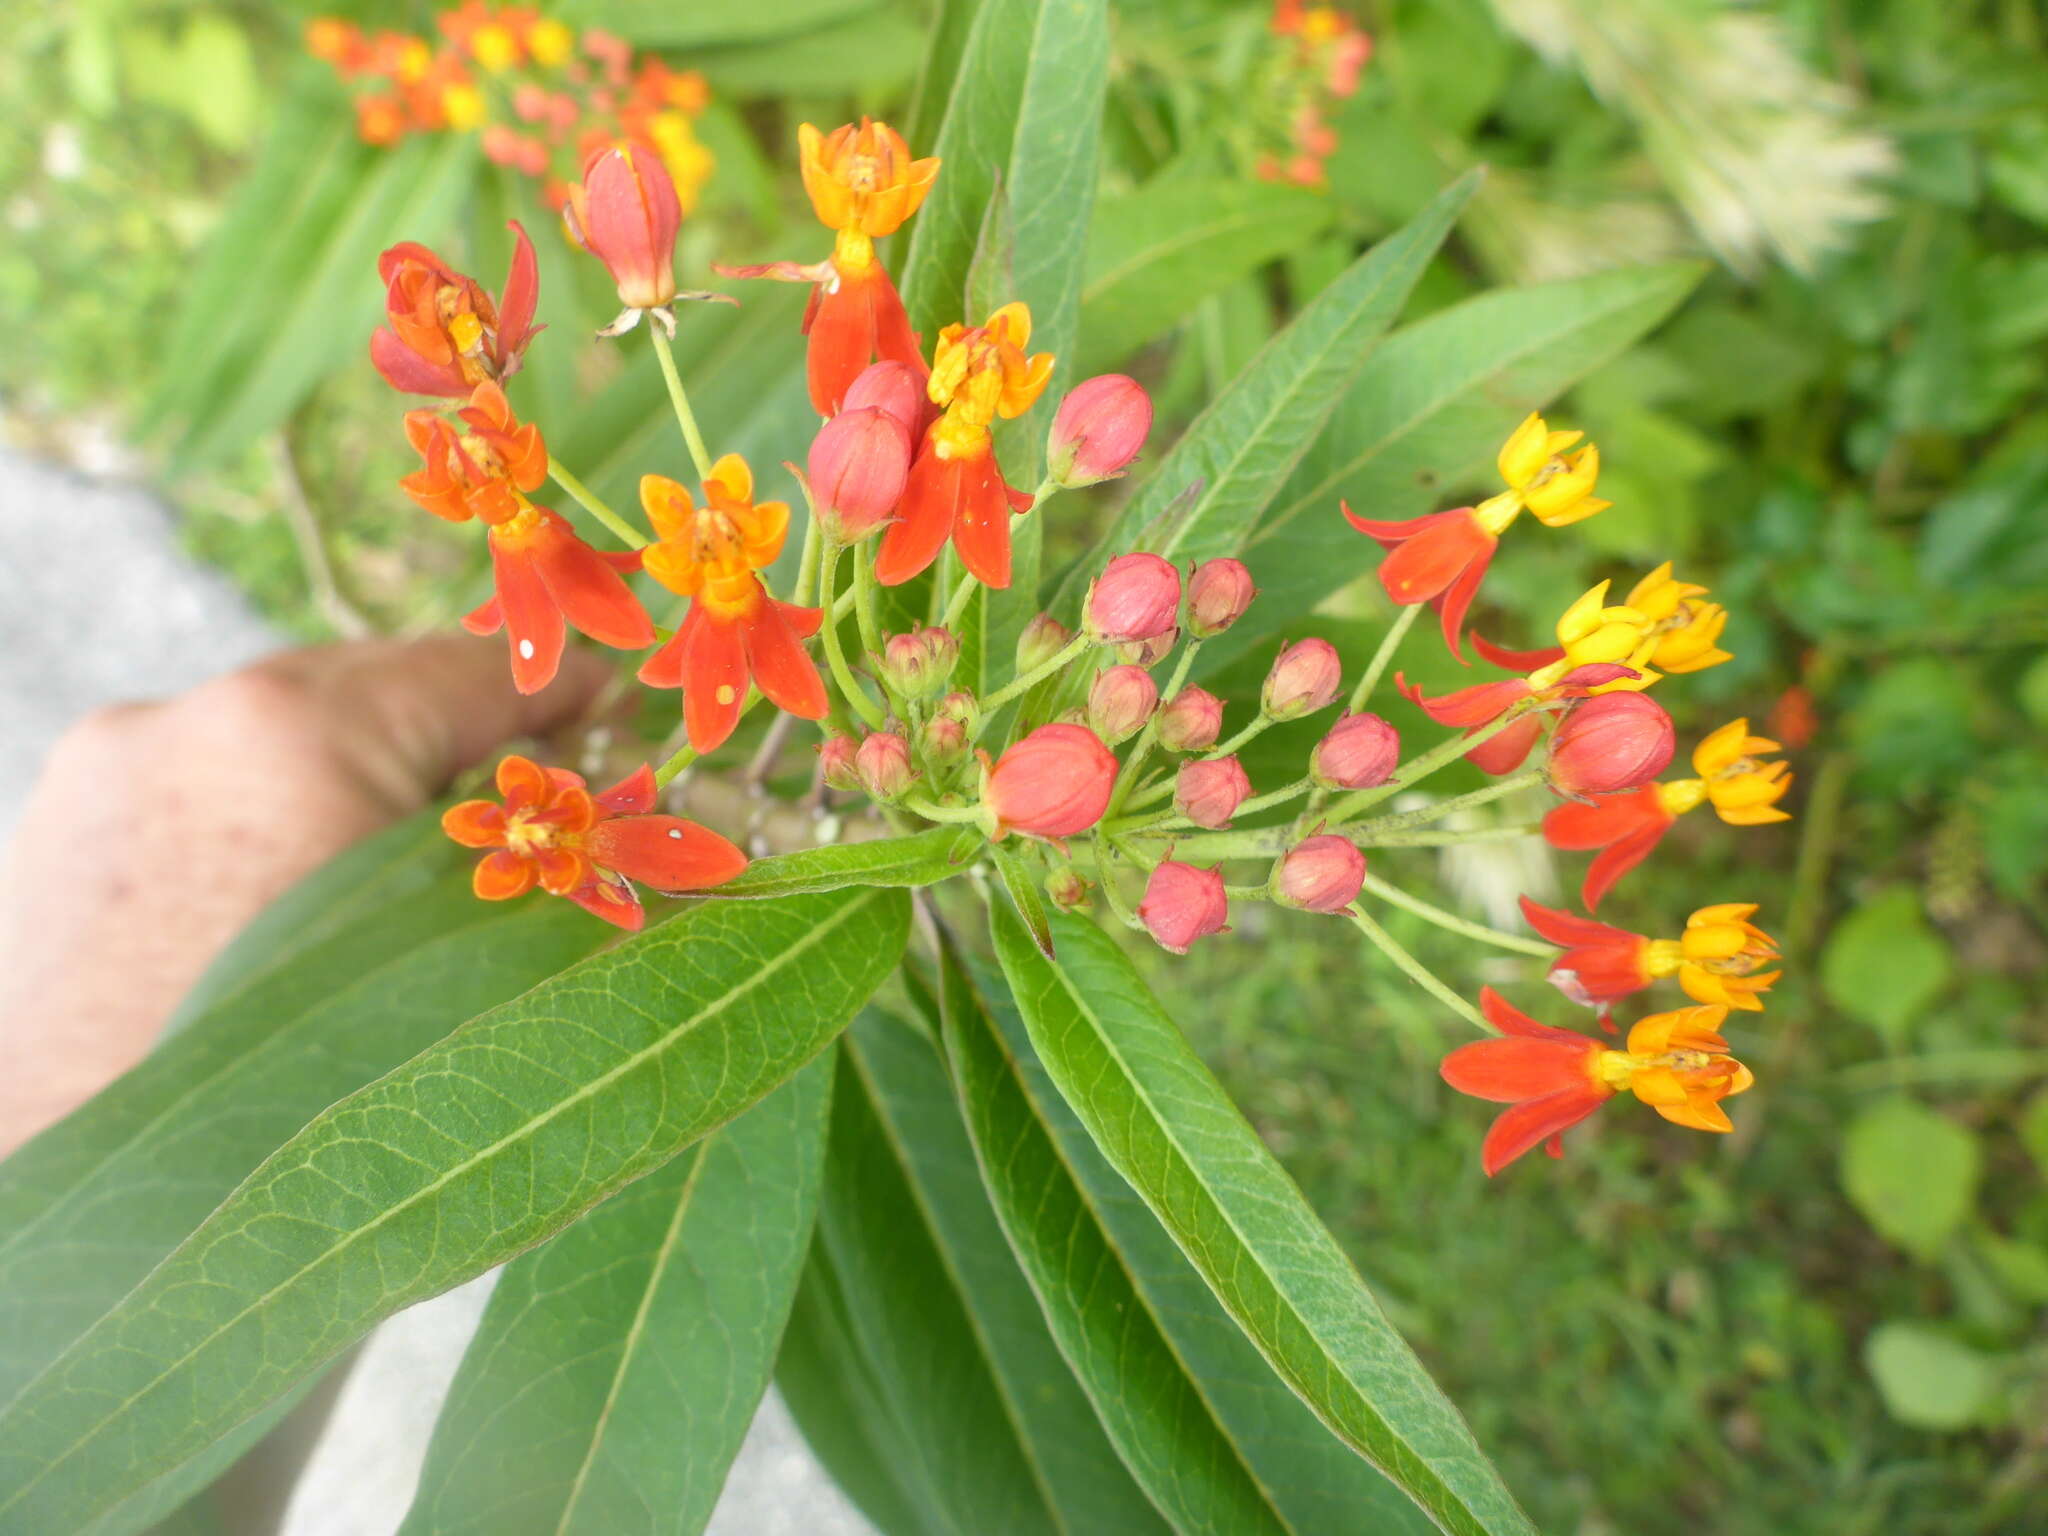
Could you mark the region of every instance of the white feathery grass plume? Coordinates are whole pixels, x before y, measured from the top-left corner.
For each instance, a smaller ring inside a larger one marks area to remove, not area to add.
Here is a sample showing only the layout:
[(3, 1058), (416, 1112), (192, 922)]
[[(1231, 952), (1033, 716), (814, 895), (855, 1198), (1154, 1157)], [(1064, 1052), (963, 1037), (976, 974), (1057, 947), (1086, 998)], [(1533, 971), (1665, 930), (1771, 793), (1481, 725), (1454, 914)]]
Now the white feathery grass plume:
[(1705, 243), (1735, 270), (1752, 275), (1767, 251), (1803, 275), (1847, 238), (1851, 226), (1881, 216), (1887, 203), (1875, 183), (1897, 164), (1891, 141), (1850, 121), (1855, 99), (1846, 88), (1814, 73), (1794, 53), (1780, 20), (1735, 0), (1491, 0), (1501, 23), (1553, 64), (1575, 63), (1595, 93), (1636, 121), (1648, 154)]

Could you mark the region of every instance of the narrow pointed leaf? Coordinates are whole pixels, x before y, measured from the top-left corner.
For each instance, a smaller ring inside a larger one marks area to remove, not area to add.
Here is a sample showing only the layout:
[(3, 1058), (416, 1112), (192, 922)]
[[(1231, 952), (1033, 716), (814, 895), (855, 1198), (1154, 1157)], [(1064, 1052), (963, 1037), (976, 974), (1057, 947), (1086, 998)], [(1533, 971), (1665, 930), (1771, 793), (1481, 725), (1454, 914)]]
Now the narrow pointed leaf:
[(1054, 953), (1047, 909), (1039, 888), (1030, 870), (1017, 855), (998, 844), (990, 844), (990, 855), (1007, 894), (1037, 947), (1049, 957)]
[(907, 936), (908, 900), (900, 891), (854, 891), (768, 902), (701, 905), (575, 967), (482, 1017), (317, 1117), (252, 1175), (154, 1272), (0, 1415), (0, 1529), (68, 1529), (203, 1448), (391, 1313), (514, 1257), (759, 1100), (825, 1047), (897, 962)]
[(588, 1536), (689, 1536), (706, 1524), (768, 1380), (809, 1241), (818, 1198), (832, 1070), (830, 1056), (815, 1061), (748, 1111), (505, 1268), (441, 1414), (404, 1533)]
[(1107, 1162), (1045, 1075), (999, 977), (971, 971), (947, 955), (943, 1034), (984, 1177), (1006, 1231), (1069, 1361), (1128, 1465), (1180, 1530), (1250, 1531), (1275, 1528), (1326, 1536), (1405, 1536), (1432, 1528), (1420, 1510), (1329, 1430), (1275, 1375), (1128, 1185)]
[(1466, 1536), (1534, 1532), (1458, 1414), (1386, 1319), (1348, 1259), (1110, 937), (1088, 922), (1063, 916), (1053, 922), (1059, 960), (1047, 961), (1006, 907), (991, 906), (996, 950), (1040, 1061), (1108, 1159), (1141, 1195), (1229, 1312), (1277, 1372), (1337, 1435), (1370, 1460), (1447, 1530)]
[[(1268, 343), (1195, 420), (1126, 505), (1097, 549), (1102, 556), (1144, 546), (1182, 564), (1235, 552), (1320, 432), (1379, 337), (1397, 316), (1480, 179), (1475, 171), (1444, 190), (1414, 220), (1367, 252)], [(1064, 607), (1077, 608), (1088, 577), (1102, 562), (1091, 558), (1069, 573), (1059, 596)]]
[(738, 878), (703, 894), (716, 899), (759, 899), (839, 889), (852, 886), (924, 887), (966, 872), (985, 840), (977, 830), (950, 824), (907, 836), (829, 845), (756, 860)]

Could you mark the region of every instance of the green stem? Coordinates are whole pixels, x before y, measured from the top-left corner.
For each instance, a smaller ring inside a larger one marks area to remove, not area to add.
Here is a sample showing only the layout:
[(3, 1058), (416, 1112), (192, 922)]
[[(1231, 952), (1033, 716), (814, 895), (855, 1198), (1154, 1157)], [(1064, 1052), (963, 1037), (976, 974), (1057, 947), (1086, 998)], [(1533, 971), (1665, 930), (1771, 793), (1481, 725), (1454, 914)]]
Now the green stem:
[(1416, 984), (1477, 1028), (1489, 1034), (1497, 1033), (1479, 1012), (1404, 948), (1361, 907), (1354, 904), (1345, 913), (1376, 947)]
[(1397, 887), (1369, 873), (1364, 877), (1363, 888), (1389, 903), (1402, 908), (1441, 928), (1499, 948), (1527, 955), (1553, 958), (1559, 953), (1555, 946), (1542, 941), (1508, 933), (1465, 919), (1411, 895)]
[(1368, 838), (1358, 831), (1349, 834), (1359, 846), (1372, 848), (1437, 847), (1507, 841), (1528, 837), (1540, 830), (1540, 821), (1510, 825), (1463, 830), (1430, 829), (1421, 831), (1377, 833)]
[(900, 803), (904, 808), (930, 821), (945, 823), (981, 822), (985, 814), (980, 805), (952, 807), (942, 806), (921, 796), (904, 796)]
[(1083, 633), (1076, 635), (1057, 653), (1029, 671), (1019, 675), (982, 700), (982, 721), (987, 722), (1003, 706), (1046, 677), (1063, 668), (1096, 643), (1091, 637)]
[(654, 778), (658, 789), (665, 789), (679, 773), (696, 761), (699, 755), (694, 748), (686, 745), (655, 770)]
[(1332, 819), (1339, 823), (1349, 821), (1360, 811), (1420, 781), (1499, 734), (1522, 718), (1528, 710), (1514, 705), (1492, 722), (1469, 733), (1459, 733), (1397, 769), (1394, 775), (1384, 784), (1355, 792), (1337, 801), (1331, 812)]
[(1202, 756), (1212, 759), (1229, 756), (1238, 751), (1275, 722), (1261, 713), (1227, 741), (1204, 752)]
[(642, 549), (650, 542), (551, 455), (548, 462), (549, 474), (574, 500), (630, 548)]
[(1423, 609), (1423, 604), (1407, 606), (1385, 633), (1381, 642), (1348, 702), (1347, 713), (1359, 713), (1375, 690), (1399, 646)]
[(864, 650), (878, 662), (883, 654), (883, 643), (878, 627), (872, 541), (852, 546), (854, 607), (858, 630)]
[(1117, 870), (1111, 858), (1109, 844), (1099, 827), (1092, 840), (1096, 857), (1095, 862), (1099, 886), (1113, 915), (1125, 926), (1143, 932), (1145, 926), (1132, 909), (1125, 905), (1116, 885)]
[(817, 579), (823, 540), (819, 519), (807, 485), (804, 489), (809, 514), (803, 543), (800, 554), (798, 572), (792, 599), (793, 604), (800, 607), (811, 606)]
[(1544, 776), (1541, 769), (1528, 769), (1470, 792), (1409, 811), (1381, 817), (1350, 826), (1347, 833), (1363, 844), (1368, 837), (1417, 828), (1457, 812), (1493, 801), (1540, 782)]
[(1305, 777), (1281, 789), (1246, 799), (1237, 808), (1236, 815), (1246, 815), (1284, 802), (1300, 795), (1312, 787), (1313, 781)]
[(822, 627), (823, 645), (829, 669), (842, 695), (872, 730), (883, 730), (886, 725), (886, 716), (854, 676), (843, 653), (834, 603), (834, 584), (840, 549), (828, 545), (822, 556), (820, 577), (822, 602), (830, 615)]
[[(1147, 757), (1156, 741), (1159, 713), (1156, 709), (1143, 728), (1115, 782), (1105, 817), (1115, 817), (1130, 796)], [(1184, 685), (1201, 645), (1200, 640), (1190, 640), (1183, 650), (1165, 688), (1160, 695), (1162, 706), (1178, 695)]]
[(940, 620), (940, 626), (955, 633), (979, 584), (978, 580), (963, 569), (958, 575), (950, 597), (946, 604)]
[(658, 326), (651, 324), (645, 328), (653, 341), (675, 415), (700, 479), (708, 481), (712, 472), (712, 461), (691, 407), (674, 360), (671, 344)]

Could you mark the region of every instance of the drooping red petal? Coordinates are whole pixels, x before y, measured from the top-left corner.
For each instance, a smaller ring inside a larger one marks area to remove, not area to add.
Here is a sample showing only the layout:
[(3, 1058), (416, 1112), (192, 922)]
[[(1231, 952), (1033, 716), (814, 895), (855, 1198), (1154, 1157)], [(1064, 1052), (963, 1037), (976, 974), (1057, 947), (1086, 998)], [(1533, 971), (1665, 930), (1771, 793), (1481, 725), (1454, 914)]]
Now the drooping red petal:
[(1579, 1036), (1570, 1041), (1511, 1037), (1491, 1038), (1462, 1046), (1447, 1054), (1439, 1069), (1445, 1082), (1460, 1092), (1488, 1101), (1514, 1103), (1573, 1089), (1589, 1081), (1587, 1071), (1588, 1051), (1599, 1049), (1589, 1037)]
[(1553, 943), (1564, 947), (1632, 942), (1640, 937), (1592, 919), (1541, 905), (1525, 895), (1520, 898), (1521, 909), (1527, 922), (1539, 935)]
[(652, 810), (657, 802), (659, 791), (650, 765), (643, 764), (611, 788), (593, 797), (596, 805), (615, 816), (643, 814)]
[(1665, 826), (1671, 819), (1663, 809), (1656, 785), (1651, 785), (1635, 791), (1596, 798), (1589, 802), (1568, 801), (1555, 806), (1545, 816), (1542, 829), (1545, 840), (1558, 849), (1574, 851), (1602, 848), (1624, 836), (1650, 826)]
[(880, 584), (894, 586), (909, 580), (930, 566), (951, 535), (965, 490), (969, 461), (939, 456), (928, 433), (911, 466), (896, 518), (886, 529), (876, 555), (875, 575)]
[(519, 369), (524, 348), (536, 332), (531, 323), (537, 306), (538, 270), (534, 248), (523, 226), (516, 220), (509, 220), (508, 225), (515, 235), (515, 247), (504, 287), (498, 301), (498, 326), (494, 354), (502, 378), (509, 377)]
[(370, 358), (378, 373), (395, 389), (403, 393), (448, 397), (466, 396), (471, 390), (457, 363), (435, 364), (421, 356), (389, 329), (380, 328), (373, 332), (370, 343)]
[(665, 688), (682, 688), (683, 682), (684, 637), (688, 629), (687, 622), (672, 638), (646, 659), (638, 670), (637, 679), (650, 687)]
[(1397, 691), (1421, 708), (1435, 723), (1448, 726), (1474, 727), (1490, 723), (1512, 705), (1529, 696), (1531, 691), (1526, 679), (1516, 678), (1472, 685), (1435, 698), (1425, 697), (1419, 685), (1408, 684), (1403, 673), (1397, 671), (1395, 681)]
[(1435, 600), (1440, 617), (1441, 631), (1450, 652), (1462, 665), (1469, 665), (1462, 652), (1461, 643), (1465, 618), (1489, 567), (1494, 547), (1490, 540), (1488, 546), (1473, 558), (1448, 589)]
[(528, 549), (499, 540), (494, 533), (490, 545), (499, 601), (508, 637), (512, 675), (518, 692), (532, 694), (547, 686), (556, 674), (567, 635), (563, 617)]
[(639, 931), (645, 923), (645, 913), (636, 891), (629, 885), (594, 878), (580, 887), (564, 893), (566, 898), (593, 915), (629, 932)]
[(1356, 517), (1344, 508), (1351, 525), (1389, 547), (1389, 553), (1379, 566), (1379, 579), (1392, 601), (1405, 606), (1427, 601), (1447, 591), (1474, 561), (1489, 558), (1496, 543), (1469, 508), (1457, 509), (1391, 525)]
[(807, 378), (812, 405), (822, 417), (837, 414), (847, 389), (873, 358), (876, 341), (870, 277), (840, 274), (836, 285), (821, 285), (808, 331)]
[(953, 543), (966, 569), (986, 586), (998, 590), (1008, 588), (1012, 576), (1011, 519), (1013, 515), (1007, 487), (992, 450), (964, 461), (963, 490), (953, 530)]
[(1474, 630), (1469, 637), (1475, 651), (1491, 664), (1512, 672), (1525, 673), (1535, 671), (1563, 659), (1565, 652), (1562, 646), (1531, 650), (1515, 650), (1496, 645)]
[(905, 308), (888, 272), (877, 263), (873, 269), (874, 276), (870, 286), (870, 301), (876, 352), (879, 360), (902, 363), (915, 369), (920, 378), (928, 377), (929, 369), (920, 349), (918, 336), (911, 328)]
[(1587, 1038), (1575, 1031), (1542, 1024), (1517, 1008), (1490, 986), (1482, 987), (1479, 1000), (1481, 1011), (1485, 1018), (1504, 1034), (1582, 1044)]
[(814, 632), (822, 618), (822, 610), (805, 610), (767, 598), (752, 617), (744, 622), (747, 657), (755, 686), (777, 707), (805, 719), (823, 719), (829, 709), (828, 695), (815, 663), (801, 645), (795, 620), (809, 625), (809, 632)]
[(1511, 724), (1489, 739), (1465, 752), (1466, 759), (1487, 774), (1497, 776), (1513, 772), (1520, 767), (1540, 738), (1542, 722), (1539, 716), (1531, 715)]
[(653, 625), (642, 605), (611, 563), (575, 534), (567, 521), (550, 512), (544, 513), (540, 530), (533, 537), (534, 559), (547, 588), (569, 624), (600, 643), (623, 649), (638, 649), (654, 643)]
[(1489, 1178), (1530, 1149), (1572, 1127), (1596, 1110), (1611, 1095), (1590, 1084), (1583, 1088), (1563, 1091), (1512, 1106), (1495, 1120), (1482, 1143), (1482, 1166)]
[(1591, 861), (1581, 891), (1582, 901), (1588, 911), (1596, 911), (1600, 902), (1620, 878), (1646, 859), (1662, 839), (1670, 824), (1666, 822), (1625, 835), (1611, 843)]
[(586, 848), (597, 865), (663, 892), (691, 891), (721, 884), (743, 871), (748, 862), (744, 852), (724, 838), (695, 822), (667, 815), (631, 815), (600, 822), (586, 837)]
[(495, 594), (459, 620), (461, 626), (469, 633), (481, 636), (495, 633), (503, 624), (502, 608)]
[(719, 622), (708, 615), (702, 602), (694, 603), (682, 627), (681, 680), (686, 731), (691, 745), (700, 755), (714, 750), (730, 736), (740, 716), (750, 685), (745, 641), (738, 622)]

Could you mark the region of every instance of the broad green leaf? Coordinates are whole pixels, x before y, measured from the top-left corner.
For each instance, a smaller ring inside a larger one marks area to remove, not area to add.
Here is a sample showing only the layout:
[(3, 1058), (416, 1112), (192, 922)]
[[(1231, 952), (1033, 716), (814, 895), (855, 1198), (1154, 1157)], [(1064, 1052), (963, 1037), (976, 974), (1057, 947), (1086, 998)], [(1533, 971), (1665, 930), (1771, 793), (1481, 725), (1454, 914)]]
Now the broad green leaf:
[[(1074, 349), (1089, 220), (1098, 178), (1098, 149), (1109, 49), (1107, 0), (983, 0), (972, 22), (935, 144), (915, 147), (944, 161), (938, 181), (915, 219), (901, 277), (912, 323), (929, 342), (941, 326), (962, 319), (977, 324), (986, 313), (962, 314), (978, 249), (987, 268), (1007, 269), (1009, 287), (1000, 300), (1022, 299), (1032, 315), (1031, 351), (1051, 351), (1060, 361), (1036, 409), (997, 432), (998, 457), (1011, 484), (1029, 492), (1043, 472), (1042, 443), (1058, 398), (1074, 377)], [(960, 626), (964, 677), (986, 691), (1005, 676), (1021, 629), (1036, 610), (1043, 534), (1039, 513), (1012, 520), (1013, 572), (1009, 589), (977, 591)]]
[(1420, 1510), (1321, 1423), (1270, 1369), (1125, 1181), (1109, 1165), (1047, 1077), (999, 980), (947, 964), (942, 1029), (990, 1195), (1060, 1344), (1126, 1461), (1179, 1529), (1253, 1530), (1279, 1528), (1304, 1533), (1419, 1532), (1432, 1528)]
[(838, 1486), (886, 1536), (916, 1536), (948, 1529), (932, 1510), (926, 1491), (915, 1478), (915, 1461), (858, 1345), (840, 1286), (821, 1240), (814, 1239), (777, 1362), (776, 1386), (808, 1444)]
[(1882, 1323), (1872, 1330), (1865, 1344), (1865, 1362), (1890, 1413), (1901, 1422), (1919, 1428), (1944, 1431), (1961, 1430), (1982, 1419), (1996, 1401), (2002, 1379), (1998, 1363), (1938, 1328), (1922, 1324), (1895, 1321)]
[(1177, 324), (1206, 299), (1240, 277), (1310, 241), (1331, 222), (1332, 199), (1307, 190), (1233, 178), (1165, 176), (1099, 207), (1089, 232), (1085, 283), (1081, 295), (1080, 374), (1086, 376), (1111, 368)]
[[(846, 1037), (847, 1064), (865, 1091), (872, 1120), (941, 1268), (923, 1293), (943, 1287), (954, 1293), (972, 1331), (966, 1346), (981, 1356), (1015, 1443), (1032, 1470), (1058, 1530), (1128, 1536), (1165, 1529), (1111, 1446), (1049, 1332), (1028, 1284), (1011, 1255), (976, 1170), (974, 1153), (940, 1055), (929, 1037), (893, 1017), (870, 1010)], [(952, 1469), (960, 1449), (956, 1428), (924, 1406), (915, 1381), (884, 1356), (879, 1374), (900, 1380), (900, 1421), (916, 1428), (935, 1468)], [(947, 1505), (965, 1518), (962, 1529), (983, 1528), (973, 1504), (954, 1498)]]
[(934, 827), (912, 835), (823, 846), (756, 860), (737, 878), (702, 895), (722, 899), (758, 899), (840, 889), (852, 886), (924, 887), (964, 873), (986, 841), (978, 831), (958, 824)]
[(1003, 885), (1019, 916), (1038, 948), (1049, 957), (1054, 952), (1045, 902), (1031, 870), (1018, 855), (998, 844), (990, 844), (990, 855)]
[(1982, 1154), (1974, 1133), (1912, 1100), (1899, 1096), (1866, 1107), (1850, 1125), (1842, 1140), (1841, 1177), (1851, 1201), (1881, 1235), (1924, 1260), (1934, 1260), (1972, 1211)]
[(692, 1533), (703, 1529), (767, 1383), (816, 1216), (832, 1078), (830, 1055), (814, 1062), (751, 1109), (505, 1269), (441, 1414), (404, 1532), (442, 1533)]
[(997, 952), (1040, 1061), (1113, 1166), (1131, 1183), (1274, 1369), (1338, 1436), (1365, 1456), (1447, 1530), (1460, 1533), (1534, 1532), (1458, 1415), (1384, 1316), (1349, 1260), (1109, 936), (1085, 921), (1062, 915), (1053, 921), (1059, 960), (1047, 962), (1006, 908), (991, 907)]
[(1946, 986), (1954, 968), (1949, 945), (1925, 920), (1917, 893), (1902, 884), (1858, 905), (1834, 927), (1821, 955), (1821, 978), (1828, 996), (1850, 1015), (1875, 1028), (1895, 1048), (1903, 1044), (1910, 1027)]
[(388, 1315), (524, 1251), (759, 1100), (826, 1046), (898, 960), (908, 932), (908, 899), (894, 891), (857, 891), (758, 903), (701, 905), (571, 969), (483, 1016), (317, 1117), (250, 1176), (174, 1253), (0, 1415), (0, 1528), (68, 1529), (209, 1444)]
[[(403, 238), (432, 238), (450, 222), (448, 213), (480, 164), (474, 141), (469, 136), (444, 136), (438, 139), (420, 138), (383, 153), (354, 192), (344, 215), (325, 233), (316, 256), (281, 277), (288, 300), (257, 337), (242, 367), (208, 384), (211, 393), (175, 450), (175, 464), (184, 470), (211, 464), (284, 421), (324, 376), (350, 359), (365, 359), (368, 338), (381, 312), (375, 262), (380, 251)], [(481, 279), (496, 288), (503, 266)]]
[[(1193, 422), (1122, 511), (1097, 549), (1106, 553), (1145, 547), (1181, 563), (1234, 553), (1322, 429), (1383, 331), (1392, 323), (1480, 180), (1475, 171), (1444, 190), (1415, 220), (1368, 251), (1269, 342)], [(1100, 562), (1091, 558), (1069, 573), (1060, 592), (1062, 607), (1076, 608), (1089, 575)]]
[(875, 0), (696, 0), (685, 6), (669, 0), (563, 0), (557, 11), (561, 19), (578, 27), (602, 27), (641, 47), (682, 48), (798, 35), (875, 7)]
[(1204, 654), (1205, 664), (1219, 664), (1258, 638), (1293, 622), (1340, 586), (1376, 565), (1383, 551), (1344, 522), (1337, 505), (1344, 498), (1363, 515), (1390, 520), (1424, 514), (1475, 467), (1489, 464), (1500, 443), (1524, 414), (1543, 405), (1656, 326), (1696, 284), (1701, 268), (1692, 262), (1606, 272), (1582, 279), (1486, 294), (1397, 329), (1365, 362), (1317, 443), (1249, 534), (1241, 554), (1255, 572), (1262, 595), (1238, 626)]
[(928, 27), (929, 40), (919, 64), (917, 81), (910, 105), (897, 125), (915, 154), (923, 154), (938, 138), (981, 0), (937, 0), (936, 13)]
[(507, 908), (476, 902), (465, 875), (455, 875), (424, 891), (395, 897), (383, 910), (229, 992), (125, 1076), (0, 1165), (0, 1400), (12, 1397), (146, 1276), (252, 1171), (320, 1112), (425, 1049), (462, 1020), (504, 1001), (583, 957), (610, 935), (585, 915), (551, 900)]

